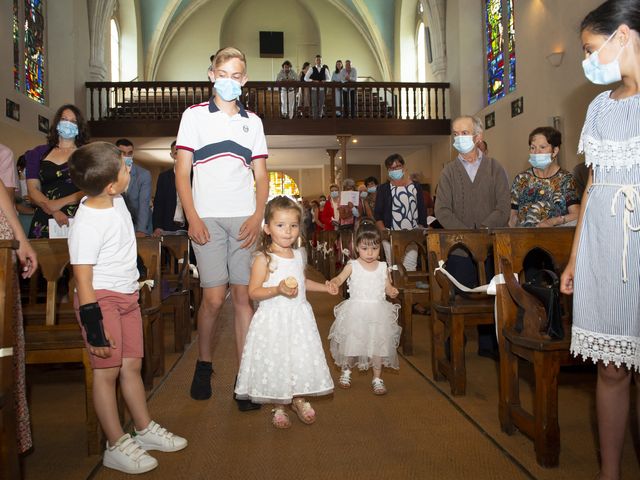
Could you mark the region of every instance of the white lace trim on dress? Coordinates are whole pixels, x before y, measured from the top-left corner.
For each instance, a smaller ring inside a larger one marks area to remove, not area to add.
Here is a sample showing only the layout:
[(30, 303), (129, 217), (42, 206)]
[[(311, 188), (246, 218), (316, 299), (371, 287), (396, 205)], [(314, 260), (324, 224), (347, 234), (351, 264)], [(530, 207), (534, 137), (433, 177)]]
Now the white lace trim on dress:
[(585, 153), (585, 164), (588, 166), (594, 165), (609, 168), (630, 168), (635, 165), (637, 165), (640, 158), (640, 136), (623, 141), (613, 141), (597, 139), (589, 135), (583, 135), (579, 142), (578, 153)]
[(613, 362), (617, 368), (623, 364), (631, 370), (635, 370), (640, 372), (640, 338), (636, 337), (620, 335), (610, 335), (593, 332), (572, 326), (572, 337), (570, 351), (575, 356), (579, 355), (585, 359), (590, 359), (595, 363), (600, 360), (606, 365)]

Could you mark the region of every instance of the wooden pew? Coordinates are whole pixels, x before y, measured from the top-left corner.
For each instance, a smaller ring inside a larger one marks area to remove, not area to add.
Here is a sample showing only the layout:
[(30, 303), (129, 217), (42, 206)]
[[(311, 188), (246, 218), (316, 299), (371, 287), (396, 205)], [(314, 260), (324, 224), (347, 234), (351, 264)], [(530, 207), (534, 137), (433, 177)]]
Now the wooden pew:
[[(490, 281), (485, 270), (485, 263), (493, 250), (493, 237), (486, 231), (462, 230), (431, 230), (427, 237), (430, 267), (429, 271), (431, 292), (431, 348), (433, 377), (437, 380), (448, 379), (452, 395), (464, 395), (466, 390), (466, 370), (464, 340), (465, 327), (486, 324), (494, 325), (494, 297), (481, 293), (460, 293), (449, 278), (442, 271), (435, 271), (441, 261), (446, 262), (449, 255), (455, 249), (462, 248), (469, 253), (478, 273), (478, 285), (485, 285)], [(445, 347), (448, 337), (450, 353), (447, 359)]]
[[(33, 305), (27, 304), (23, 310), (25, 332), (26, 364), (77, 363), (83, 363), (85, 378), (85, 392), (86, 424), (89, 454), (99, 454), (103, 448), (100, 429), (93, 405), (93, 373), (78, 323), (60, 323), (62, 312), (73, 312), (73, 283), (70, 282), (67, 297), (62, 301), (58, 296), (58, 285), (62, 280), (66, 268), (71, 273), (69, 266), (69, 254), (66, 239), (40, 239), (29, 241), (37, 255), (39, 266), (37, 274), (42, 276), (46, 280), (47, 288), (46, 303)], [(46, 312), (42, 318), (41, 311)]]
[[(413, 351), (412, 330), (412, 305), (421, 297), (428, 303), (429, 290), (428, 285), (429, 279), (426, 249), (426, 230), (422, 229), (390, 231), (391, 255), (389, 266), (393, 266), (392, 275), (392, 283), (400, 292), (398, 299), (401, 305), (402, 346), (404, 355), (412, 355)], [(411, 245), (416, 245), (418, 250), (418, 264), (423, 270), (407, 271), (402, 263), (406, 250)]]
[(16, 271), (16, 265), (13, 254), (18, 247), (18, 242), (13, 240), (0, 240), (0, 304), (2, 308), (0, 320), (0, 478), (7, 479), (21, 478), (17, 444), (16, 439), (16, 424), (14, 396), (14, 381), (13, 352), (14, 338), (13, 331), (14, 309), (16, 296), (14, 276)]
[(153, 385), (153, 377), (164, 375), (164, 327), (161, 306), (161, 281), (160, 268), (161, 246), (160, 239), (152, 237), (137, 238), (137, 250), (146, 270), (146, 274), (140, 276), (140, 281), (153, 281), (153, 287), (143, 286), (140, 291), (140, 304), (143, 323), (144, 355), (142, 371), (143, 381), (146, 389), (151, 389)]
[[(545, 333), (547, 318), (543, 305), (521, 287), (523, 262), (527, 254), (535, 248), (540, 248), (552, 257), (556, 273), (560, 276), (569, 259), (574, 233), (574, 228), (547, 228), (543, 229), (504, 229), (494, 231), (494, 248), (499, 272), (504, 275), (505, 284), (497, 285), (497, 315), (500, 355), (500, 384), (499, 415), (502, 430), (511, 435), (516, 429), (533, 439), (537, 463), (545, 467), (553, 467), (559, 465), (560, 433), (558, 418), (558, 376), (561, 365), (580, 363), (569, 354), (571, 333), (570, 323), (571, 302), (569, 298), (561, 296), (565, 314), (563, 320), (565, 336), (559, 340), (550, 339)], [(535, 381), (533, 400), (533, 412), (527, 412), (521, 405), (519, 395), (519, 359), (532, 363)], [(519, 309), (522, 316), (522, 323), (518, 322)], [(514, 273), (519, 274), (520, 282), (514, 278)]]
[(319, 261), (320, 268), (319, 269), (322, 274), (328, 279), (330, 279), (334, 277), (336, 273), (336, 246), (338, 235), (338, 231), (324, 231), (319, 234), (319, 238), (318, 242), (322, 246), (321, 257)]
[(161, 274), (162, 282), (168, 284), (169, 292), (167, 296), (162, 299), (162, 313), (166, 316), (172, 316), (174, 325), (174, 345), (176, 353), (184, 350), (185, 345), (190, 343), (192, 331), (190, 309), (190, 293), (189, 248), (189, 238), (185, 235), (166, 235), (161, 238), (163, 252), (165, 253), (165, 262), (162, 263), (163, 269)]

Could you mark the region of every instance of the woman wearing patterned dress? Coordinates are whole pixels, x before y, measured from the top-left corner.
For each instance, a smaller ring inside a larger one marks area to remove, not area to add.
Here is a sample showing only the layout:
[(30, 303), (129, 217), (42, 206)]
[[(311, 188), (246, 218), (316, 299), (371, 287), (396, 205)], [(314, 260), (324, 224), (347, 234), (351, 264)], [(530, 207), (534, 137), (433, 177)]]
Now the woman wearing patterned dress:
[(609, 0), (587, 15), (581, 24), (581, 36), (586, 57), (583, 66), (587, 79), (597, 84), (609, 84), (623, 80), (615, 89), (599, 94), (589, 106), (579, 145), (591, 170), (583, 200), (570, 260), (561, 278), (561, 292), (574, 295), (571, 353), (598, 363), (598, 375), (596, 397), (601, 463), (600, 479), (620, 479), (620, 460), (628, 421), (631, 378), (635, 375), (636, 385), (640, 385), (640, 222), (640, 3), (636, 0)]
[(557, 158), (561, 142), (561, 133), (552, 127), (538, 127), (529, 134), (529, 162), (532, 166), (515, 177), (511, 192), (511, 214), (508, 226), (535, 227), (547, 227), (564, 225), (577, 220), (579, 211), (579, 200), (577, 196), (574, 180), (571, 174), (558, 165)]
[[(25, 370), (25, 354), (23, 321), (17, 275), (13, 274), (13, 287), (15, 295), (14, 302), (14, 309), (12, 321), (13, 339), (13, 362), (14, 386), (13, 390), (16, 419), (16, 427), (17, 449), (19, 453), (24, 453), (32, 447), (32, 440), (30, 426), (30, 418), (26, 393)], [(13, 200), (0, 182), (0, 219), (0, 240), (15, 239), (20, 243), (16, 254), (21, 266), (21, 277), (28, 278), (37, 270), (37, 260), (36, 255), (25, 235), (14, 207)]]
[(67, 161), (74, 150), (88, 142), (88, 127), (80, 111), (76, 106), (68, 104), (59, 108), (54, 118), (48, 137), (48, 143), (34, 148), (26, 153), (26, 174), (29, 196), (36, 207), (29, 232), (29, 238), (49, 238), (49, 220), (53, 217), (59, 226), (68, 225), (69, 217), (73, 216), (83, 195), (70, 179)]
[[(382, 231), (386, 229), (393, 230), (410, 230), (420, 227), (427, 228), (426, 212), (422, 188), (420, 184), (411, 180), (407, 174), (403, 157), (399, 154), (392, 154), (385, 161), (385, 166), (388, 170), (389, 181), (378, 186), (374, 214), (377, 226)], [(418, 251), (415, 247), (410, 246), (405, 253), (403, 264), (408, 271), (416, 271)], [(386, 259), (390, 260), (390, 245), (389, 241), (382, 241)]]

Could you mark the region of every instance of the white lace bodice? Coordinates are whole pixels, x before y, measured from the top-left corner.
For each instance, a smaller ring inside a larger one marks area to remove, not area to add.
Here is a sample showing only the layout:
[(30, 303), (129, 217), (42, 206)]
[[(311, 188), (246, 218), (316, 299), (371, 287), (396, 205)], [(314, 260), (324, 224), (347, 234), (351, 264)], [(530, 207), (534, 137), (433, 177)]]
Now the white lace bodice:
[(269, 287), (276, 286), (283, 280), (290, 276), (295, 277), (298, 283), (298, 295), (294, 298), (290, 298), (280, 295), (274, 297), (260, 302), (260, 306), (285, 306), (299, 303), (306, 302), (306, 296), (304, 270), (305, 264), (301, 250), (293, 249), (294, 256), (290, 259), (284, 258), (270, 253), (271, 261), (269, 265), (270, 273), (268, 279), (263, 283), (263, 287)]
[(590, 105), (580, 138), (578, 152), (585, 154), (585, 162), (587, 166), (593, 165), (608, 168), (629, 168), (640, 163), (640, 94), (618, 100), (610, 98), (611, 91), (606, 91), (597, 96)]
[(385, 283), (387, 276), (387, 266), (386, 262), (379, 262), (375, 271), (369, 271), (362, 267), (358, 260), (350, 260), (350, 264), (352, 268), (352, 272), (348, 280), (348, 288), (350, 299), (362, 301), (385, 301)]

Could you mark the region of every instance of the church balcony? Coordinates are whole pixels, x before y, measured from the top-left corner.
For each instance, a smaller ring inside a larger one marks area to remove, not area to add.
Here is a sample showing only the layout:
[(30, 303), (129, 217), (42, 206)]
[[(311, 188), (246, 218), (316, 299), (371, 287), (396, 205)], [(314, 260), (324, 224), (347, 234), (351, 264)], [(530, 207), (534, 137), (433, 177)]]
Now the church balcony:
[[(449, 83), (363, 82), (349, 85), (349, 90), (341, 83), (326, 82), (320, 85), (307, 82), (247, 82), (242, 90), (241, 100), (245, 107), (262, 118), (266, 135), (450, 135), (449, 99)], [(96, 137), (139, 136), (176, 136), (182, 112), (191, 105), (208, 101), (212, 92), (212, 84), (208, 82), (176, 82), (87, 82), (87, 114), (92, 135)], [(322, 118), (312, 118), (311, 100), (321, 93), (325, 93), (324, 112)], [(347, 106), (351, 97), (355, 103), (355, 112), (351, 119)], [(288, 91), (295, 97), (295, 103), (287, 104)], [(348, 90), (354, 91), (352, 98)]]

